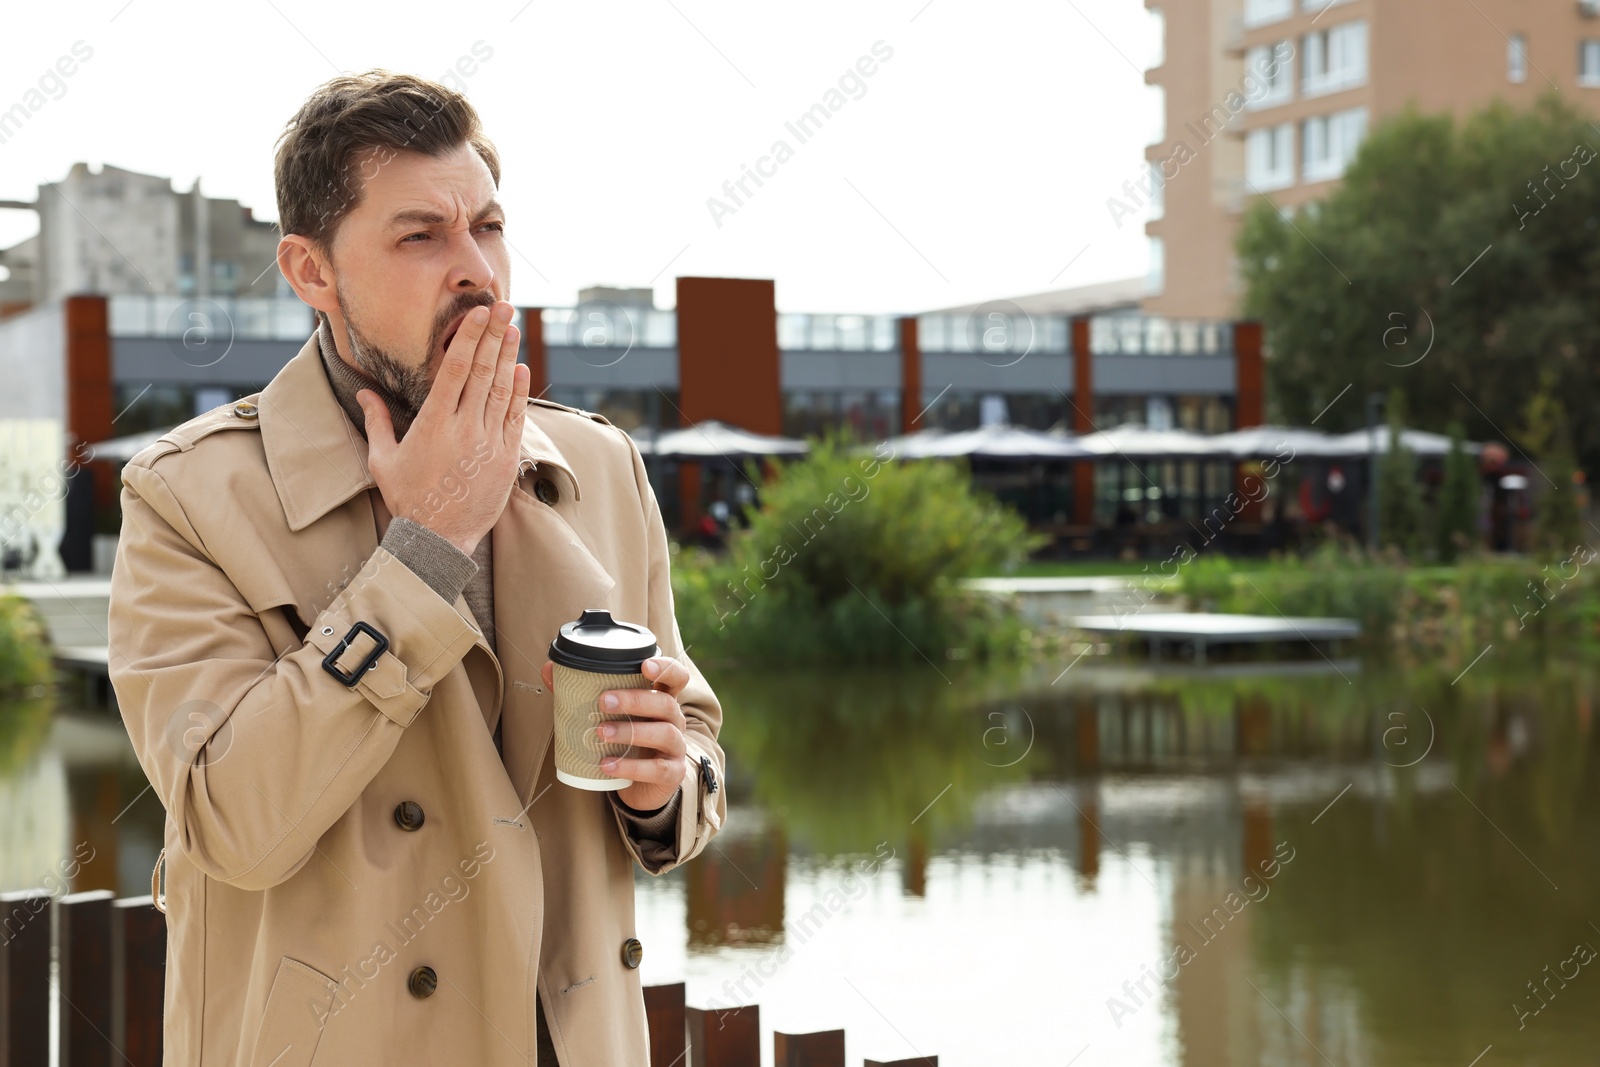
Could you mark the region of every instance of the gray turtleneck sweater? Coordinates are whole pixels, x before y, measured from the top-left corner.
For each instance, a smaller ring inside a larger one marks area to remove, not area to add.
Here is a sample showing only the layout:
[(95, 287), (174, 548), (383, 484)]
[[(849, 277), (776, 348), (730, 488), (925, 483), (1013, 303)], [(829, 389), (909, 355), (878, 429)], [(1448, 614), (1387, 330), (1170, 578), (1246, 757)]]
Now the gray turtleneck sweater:
[[(380, 544), (445, 599), (453, 604), (458, 594), (465, 598), (491, 649), (496, 649), (494, 622), (491, 536), (482, 537), (471, 557), (424, 525), (404, 516), (393, 516)], [(325, 319), (317, 331), (323, 363), (336, 399), (358, 432), (365, 438), (365, 415), (355, 397), (361, 388), (370, 389), (382, 398), (389, 409), (397, 440), (402, 439), (416, 413), (409, 405), (339, 355)], [(643, 813), (624, 804), (613, 792), (608, 794), (635, 831), (635, 837), (671, 845), (680, 803), (677, 793), (665, 806)], [(497, 724), (495, 739), (500, 748), (500, 729)]]

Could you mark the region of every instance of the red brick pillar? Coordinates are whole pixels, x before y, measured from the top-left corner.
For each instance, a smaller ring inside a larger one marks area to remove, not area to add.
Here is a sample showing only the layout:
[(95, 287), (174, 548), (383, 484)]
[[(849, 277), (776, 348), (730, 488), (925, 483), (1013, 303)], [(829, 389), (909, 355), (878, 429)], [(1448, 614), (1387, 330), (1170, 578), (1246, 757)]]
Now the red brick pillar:
[[(678, 277), (676, 287), (679, 406), (688, 425), (712, 418), (758, 433), (776, 435), (782, 432), (782, 401), (774, 284), (773, 280)], [(691, 530), (699, 518), (699, 463), (684, 463), (679, 474), (682, 528)]]
[(521, 312), (522, 319), (519, 361), (527, 364), (530, 370), (530, 396), (538, 397), (545, 393), (549, 385), (546, 350), (542, 325), (542, 307), (522, 307)]
[[(90, 444), (109, 439), (113, 434), (114, 405), (108, 299), (103, 295), (76, 295), (67, 297), (64, 302), (66, 345), (64, 373), (66, 393), (65, 429), (69, 439), (69, 454), (62, 458), (70, 464), (79, 453), (70, 450), (77, 443)], [(104, 461), (87, 464), (86, 473), (92, 478), (96, 508), (117, 507), (118, 490), (108, 465)]]
[(901, 433), (909, 433), (926, 428), (918, 422), (923, 406), (920, 400), (922, 389), (921, 358), (917, 318), (913, 316), (899, 318), (897, 325), (901, 358)]
[[(1071, 351), (1073, 360), (1074, 390), (1072, 401), (1074, 410), (1073, 429), (1080, 435), (1095, 432), (1092, 356), (1090, 350), (1090, 320), (1086, 317), (1075, 317), (1070, 320)], [(1074, 522), (1079, 525), (1089, 526), (1094, 524), (1095, 484), (1095, 462), (1086, 460), (1074, 463)]]

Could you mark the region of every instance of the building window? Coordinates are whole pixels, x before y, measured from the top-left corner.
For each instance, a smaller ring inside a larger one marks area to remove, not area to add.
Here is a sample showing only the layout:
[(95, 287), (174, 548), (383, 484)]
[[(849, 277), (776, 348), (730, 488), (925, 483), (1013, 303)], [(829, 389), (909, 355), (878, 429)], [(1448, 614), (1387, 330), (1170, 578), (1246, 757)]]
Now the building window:
[[(1292, 98), (1292, 74), (1293, 50), (1288, 40), (1273, 44), (1253, 47), (1248, 50), (1244, 77), (1247, 105), (1250, 109), (1261, 109), (1285, 103)], [(1258, 88), (1251, 89), (1252, 84)]]
[(1526, 81), (1528, 60), (1525, 35), (1520, 34), (1514, 34), (1508, 39), (1507, 62), (1507, 72), (1508, 80), (1513, 83), (1521, 83)]
[(1308, 119), (1304, 122), (1302, 138), (1303, 146), (1302, 179), (1306, 182), (1330, 180), (1339, 177), (1356, 154), (1365, 133), (1367, 113), (1366, 108), (1356, 108), (1325, 116)]
[(1339, 91), (1364, 84), (1367, 76), (1367, 29), (1365, 21), (1355, 21), (1308, 34), (1301, 40), (1304, 59), (1302, 92), (1306, 97)]
[(1589, 86), (1600, 86), (1600, 40), (1582, 40), (1579, 45), (1579, 67), (1578, 80), (1580, 85)]
[(1164, 289), (1164, 242), (1162, 238), (1153, 236), (1148, 238), (1150, 264), (1147, 276), (1147, 284), (1150, 294), (1160, 294)]
[(1293, 0), (1246, 0), (1244, 16), (1246, 26), (1257, 26), (1281, 20), (1288, 17), (1294, 10)]
[(1153, 34), (1153, 40), (1150, 69), (1158, 68), (1164, 64), (1165, 58), (1165, 23), (1164, 12), (1159, 8), (1152, 7), (1147, 9)]
[[(854, 391), (823, 391), (786, 392), (782, 395), (782, 434), (796, 437), (819, 435), (838, 430), (848, 430), (859, 440), (881, 439), (900, 433), (900, 394), (898, 390)], [(916, 429), (926, 428), (928, 415), (924, 415)]]
[(1155, 221), (1164, 217), (1164, 178), (1158, 164), (1153, 162), (1148, 164), (1150, 171), (1150, 182), (1149, 213), (1147, 221)]
[(1262, 192), (1285, 188), (1294, 183), (1294, 126), (1290, 122), (1278, 126), (1250, 131), (1246, 143), (1246, 178), (1253, 191)]

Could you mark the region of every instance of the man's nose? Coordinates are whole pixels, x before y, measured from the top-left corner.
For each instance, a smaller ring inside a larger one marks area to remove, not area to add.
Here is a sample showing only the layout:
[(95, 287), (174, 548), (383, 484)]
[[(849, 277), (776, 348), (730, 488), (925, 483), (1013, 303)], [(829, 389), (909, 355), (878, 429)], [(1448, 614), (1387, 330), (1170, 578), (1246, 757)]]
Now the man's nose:
[(463, 235), (454, 241), (460, 252), (454, 258), (451, 269), (450, 287), (459, 290), (490, 290), (495, 277), (494, 269), (483, 254), (476, 241), (471, 235)]

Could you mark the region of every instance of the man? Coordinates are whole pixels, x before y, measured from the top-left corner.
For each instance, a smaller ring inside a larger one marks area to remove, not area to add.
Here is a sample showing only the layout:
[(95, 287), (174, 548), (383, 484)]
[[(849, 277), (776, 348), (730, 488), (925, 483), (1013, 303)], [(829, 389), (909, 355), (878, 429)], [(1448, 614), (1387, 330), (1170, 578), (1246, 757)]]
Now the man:
[[(674, 615), (665, 529), (637, 447), (604, 417), (533, 399), (511, 318), (505, 213), (496, 201), (500, 161), (464, 97), (423, 79), (377, 71), (324, 84), (286, 127), (276, 159), (283, 276), (318, 316), (318, 331), (262, 392), (181, 425), (126, 464), (110, 617), (111, 677), (138, 759), (167, 810), (164, 857), (168, 941), (164, 1063), (186, 1067), (434, 1064), (643, 1065), (649, 1061), (634, 917), (632, 862), (658, 875), (700, 853), (726, 816), (720, 703), (685, 651)], [(662, 652), (644, 666), (654, 688), (615, 691), (634, 753), (607, 769), (632, 784), (612, 793), (575, 789), (554, 779), (550, 643), (561, 625), (593, 606), (652, 628)]]

